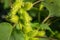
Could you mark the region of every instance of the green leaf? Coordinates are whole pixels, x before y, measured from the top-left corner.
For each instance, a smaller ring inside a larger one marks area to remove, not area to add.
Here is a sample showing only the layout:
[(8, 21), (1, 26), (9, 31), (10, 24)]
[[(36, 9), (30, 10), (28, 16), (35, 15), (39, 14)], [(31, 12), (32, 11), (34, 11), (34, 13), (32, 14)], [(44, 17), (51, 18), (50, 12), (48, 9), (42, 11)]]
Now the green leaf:
[(34, 28), (32, 29), (39, 28), (40, 24), (39, 26), (39, 23), (38, 23), (34, 22), (36, 23), (31, 23), (31, 27)]
[(13, 27), (8, 23), (0, 23), (0, 40), (9, 40), (12, 30)]
[(58, 33), (54, 36), (56, 36), (56, 38), (60, 39), (60, 33)]
[(14, 38), (12, 34), (10, 37), (10, 40), (14, 40)]
[(40, 40), (50, 40), (47, 38), (40, 38)]
[(38, 8), (34, 7), (30, 10), (29, 9), (29, 13), (32, 17), (36, 17), (37, 13), (39, 12)]
[(40, 29), (47, 30), (51, 30), (51, 29), (48, 24), (40, 24)]
[(51, 17), (54, 16), (60, 17), (60, 0), (56, 1), (58, 0), (44, 0), (46, 1), (42, 2), (47, 9), (49, 10), (49, 14)]
[(4, 7), (5, 9), (9, 7), (10, 5), (10, 1), (12, 0), (3, 0), (4, 2)]
[(24, 40), (24, 36), (22, 31), (18, 31), (17, 33), (16, 29), (13, 33), (14, 39), (17, 40)]
[(44, 30), (48, 30), (54, 35), (55, 34), (49, 26), (48, 24), (40, 24), (40, 29)]

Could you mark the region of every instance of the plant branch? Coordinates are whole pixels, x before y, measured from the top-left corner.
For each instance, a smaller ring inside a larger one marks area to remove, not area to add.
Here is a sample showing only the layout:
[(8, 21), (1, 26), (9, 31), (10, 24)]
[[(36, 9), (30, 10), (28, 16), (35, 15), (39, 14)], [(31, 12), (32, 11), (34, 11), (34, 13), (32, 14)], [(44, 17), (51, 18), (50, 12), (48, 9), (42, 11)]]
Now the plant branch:
[(49, 14), (43, 21), (42, 23), (44, 23), (50, 18)]
[(43, 0), (39, 0), (34, 3), (32, 4), (34, 5), (42, 1), (45, 1)]
[(35, 36), (35, 38), (46, 38), (50, 40), (57, 40), (57, 39), (50, 37), (45, 36), (43, 37), (39, 36)]
[(60, 19), (57, 19), (52, 22), (48, 24), (51, 25), (51, 24), (56, 22), (56, 21), (60, 20)]

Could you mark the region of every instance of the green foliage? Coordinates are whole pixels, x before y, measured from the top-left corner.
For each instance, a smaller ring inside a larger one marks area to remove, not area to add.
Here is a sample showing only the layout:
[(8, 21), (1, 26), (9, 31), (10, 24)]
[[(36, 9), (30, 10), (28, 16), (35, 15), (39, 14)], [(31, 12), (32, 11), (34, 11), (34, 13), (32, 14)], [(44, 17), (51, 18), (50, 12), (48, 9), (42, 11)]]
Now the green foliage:
[(23, 9), (24, 8), (26, 10), (30, 10), (33, 6), (32, 2), (25, 2), (24, 5)]
[(10, 38), (13, 27), (12, 28), (11, 24), (7, 23), (0, 23), (0, 40), (9, 40), (9, 38)]
[[(59, 32), (60, 28), (60, 24), (59, 26), (60, 22), (60, 0), (1, 0), (0, 2), (1, 10), (0, 14), (1, 12), (0, 16), (1, 14), (0, 19), (0, 40), (54, 40), (55, 39), (60, 40), (60, 30)], [(59, 22), (57, 23), (56, 21), (57, 21)], [(54, 19), (58, 19), (56, 20)]]
[(24, 40), (24, 37), (23, 32), (18, 32), (14, 31), (13, 34), (15, 36), (13, 36), (15, 40)]
[(40, 40), (50, 40), (47, 38), (40, 38)]
[(60, 1), (60, 0), (56, 1), (58, 0), (45, 0), (43, 3), (45, 7), (49, 10), (49, 15), (51, 16), (55, 16), (59, 17), (60, 15), (60, 8), (59, 10), (60, 6), (60, 3), (59, 5)]
[(9, 7), (10, 6), (9, 2), (10, 3), (9, 1), (11, 0), (4, 0), (4, 7), (5, 9)]

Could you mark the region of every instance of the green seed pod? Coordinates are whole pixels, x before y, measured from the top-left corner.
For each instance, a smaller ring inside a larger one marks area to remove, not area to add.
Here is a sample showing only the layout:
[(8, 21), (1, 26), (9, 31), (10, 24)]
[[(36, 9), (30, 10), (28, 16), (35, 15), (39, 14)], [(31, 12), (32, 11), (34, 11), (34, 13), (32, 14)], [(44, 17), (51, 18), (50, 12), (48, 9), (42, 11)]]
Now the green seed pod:
[(32, 27), (28, 26), (26, 28), (26, 25), (23, 29), (24, 33), (30, 33), (28, 32), (32, 31)]
[(37, 35), (37, 36), (44, 37), (45, 35), (45, 31), (39, 31)]
[(23, 28), (23, 26), (21, 22), (18, 22), (20, 23), (16, 25), (16, 29), (18, 30), (22, 30)]
[[(28, 12), (21, 8), (19, 12), (19, 15), (23, 17), (25, 21), (27, 21), (27, 22), (33, 19), (29, 16)], [(29, 20), (27, 20), (27, 19), (28, 19)]]
[(28, 37), (26, 33), (24, 36), (24, 40), (29, 40), (29, 35)]
[(32, 30), (32, 31), (28, 33), (29, 38), (30, 37), (34, 37), (37, 36), (38, 30)]
[(24, 7), (22, 7), (26, 10), (30, 10), (33, 6), (34, 5), (30, 2), (25, 2)]
[(39, 40), (39, 38), (31, 38), (28, 40)]
[(21, 8), (23, 1), (22, 0), (20, 1), (21, 0), (16, 0), (12, 6), (11, 5), (11, 9), (10, 13), (13, 15), (15, 15), (17, 11)]
[(10, 19), (9, 18), (10, 22), (14, 23), (18, 23), (19, 17), (16, 15), (12, 15)]
[(40, 4), (39, 10), (42, 10), (44, 6), (43, 4)]

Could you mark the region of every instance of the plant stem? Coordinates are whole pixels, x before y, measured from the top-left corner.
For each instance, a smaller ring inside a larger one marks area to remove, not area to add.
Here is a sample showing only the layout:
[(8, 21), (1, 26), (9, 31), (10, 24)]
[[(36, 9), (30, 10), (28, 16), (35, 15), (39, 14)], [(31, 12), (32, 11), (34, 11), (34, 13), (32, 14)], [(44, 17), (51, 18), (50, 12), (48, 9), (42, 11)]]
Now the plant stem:
[(42, 23), (44, 23), (50, 18), (49, 14), (43, 21)]
[(13, 27), (14, 29), (16, 26), (16, 24), (14, 24)]
[(39, 0), (34, 3), (32, 4), (34, 5), (42, 1), (40, 0)]
[(60, 20), (60, 19), (57, 19), (52, 22), (48, 24), (51, 25), (51, 24), (56, 22), (56, 21)]
[(38, 14), (38, 21), (40, 24), (40, 11)]
[(40, 0), (39, 0), (34, 3), (32, 4), (34, 5), (40, 2)]

